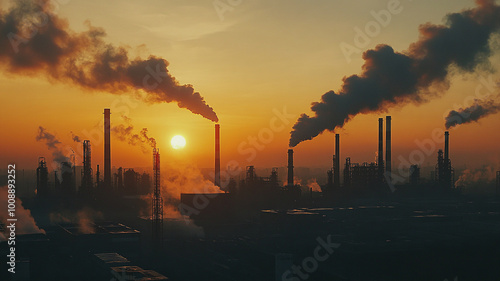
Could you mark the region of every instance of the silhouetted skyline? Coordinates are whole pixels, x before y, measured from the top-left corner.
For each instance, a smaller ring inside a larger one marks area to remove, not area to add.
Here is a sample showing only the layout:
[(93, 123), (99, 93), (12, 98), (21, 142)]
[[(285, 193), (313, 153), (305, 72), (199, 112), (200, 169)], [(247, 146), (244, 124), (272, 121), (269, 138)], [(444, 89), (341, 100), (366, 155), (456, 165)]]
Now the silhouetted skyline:
[(0, 93), (3, 104), (0, 170), (0, 280), (53, 280), (260, 281), (499, 280), (500, 246), (500, 74), (500, 0), (342, 1), (251, 0), (119, 1), (6, 0), (0, 3)]

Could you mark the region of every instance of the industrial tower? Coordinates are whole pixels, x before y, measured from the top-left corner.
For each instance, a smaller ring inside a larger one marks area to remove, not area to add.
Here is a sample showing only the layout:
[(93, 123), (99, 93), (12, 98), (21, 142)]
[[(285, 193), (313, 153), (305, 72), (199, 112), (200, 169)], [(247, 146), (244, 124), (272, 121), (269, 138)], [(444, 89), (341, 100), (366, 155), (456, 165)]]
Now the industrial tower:
[(154, 146), (153, 153), (153, 160), (154, 182), (154, 190), (152, 202), (152, 239), (154, 244), (153, 246), (157, 249), (163, 247), (163, 201), (161, 196), (160, 179), (160, 157), (159, 150)]
[(92, 176), (91, 151), (91, 145), (89, 140), (84, 140), (83, 143), (83, 166), (81, 182), (81, 187), (84, 192), (88, 194), (90, 193), (90, 192), (93, 188)]
[(498, 196), (500, 193), (500, 171), (497, 171), (496, 174), (496, 192)]
[(387, 182), (390, 183), (392, 182), (392, 147), (391, 142), (392, 144), (391, 136), (392, 130), (391, 126), (392, 122), (392, 117), (390, 116), (386, 116), (386, 157), (384, 165), (385, 165), (386, 177)]
[(379, 123), (379, 135), (378, 148), (378, 152), (377, 157), (378, 155), (377, 164), (378, 168), (379, 180), (381, 183), (384, 182), (384, 157), (383, 152), (384, 154), (383, 145), (383, 125), (384, 121), (383, 117), (378, 119)]
[(111, 128), (110, 123), (110, 109), (104, 109), (104, 133), (105, 131), (104, 140), (104, 145), (105, 143), (104, 152), (104, 188), (109, 190), (111, 187), (111, 154), (110, 149), (111, 151), (110, 140), (110, 132)]
[[(378, 118), (378, 149), (376, 162), (369, 163), (365, 162), (361, 164), (357, 163), (351, 163), (351, 159), (348, 157), (345, 158), (344, 171), (344, 187), (367, 188), (374, 186), (380, 189), (381, 192), (386, 191), (384, 183), (391, 184), (391, 128), (392, 116), (386, 116), (386, 141), (385, 162), (384, 159), (384, 118)], [(340, 155), (340, 143), (336, 134), (336, 154)], [(340, 167), (340, 164), (334, 155), (334, 170), (336, 166)], [(329, 176), (334, 173), (336, 172), (329, 172)], [(340, 175), (340, 169), (337, 173)], [(331, 181), (329, 177), (329, 182)]]
[(436, 172), (435, 170), (436, 179), (441, 188), (447, 189), (454, 188), (454, 170), (452, 166), (451, 167), (451, 162), (449, 156), (449, 133), (447, 130), (445, 133), (445, 144), (444, 157), (441, 148), (438, 152), (438, 162), (436, 166)]
[(221, 187), (220, 174), (220, 126), (219, 124), (215, 124), (215, 176), (214, 185)]
[(294, 175), (293, 156), (293, 149), (289, 149), (288, 152), (288, 172), (287, 183), (289, 187), (292, 187), (294, 184)]
[(36, 186), (37, 190), (37, 196), (40, 197), (47, 196), (49, 192), (48, 183), (48, 170), (46, 165), (46, 161), (44, 157), (39, 157), (39, 165), (37, 169), (36, 168), (37, 184)]

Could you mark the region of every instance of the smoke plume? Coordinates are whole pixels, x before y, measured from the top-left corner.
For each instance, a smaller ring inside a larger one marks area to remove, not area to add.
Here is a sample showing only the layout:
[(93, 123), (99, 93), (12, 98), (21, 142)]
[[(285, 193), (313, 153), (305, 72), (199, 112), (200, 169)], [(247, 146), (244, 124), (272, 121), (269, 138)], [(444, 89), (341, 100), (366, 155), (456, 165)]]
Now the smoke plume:
[[(166, 220), (165, 223), (169, 225), (168, 228), (172, 231), (169, 235), (175, 235), (199, 237), (204, 237), (204, 231), (202, 227), (196, 225), (188, 216), (181, 214), (178, 208), (180, 201), (181, 193), (224, 193), (221, 189), (205, 178), (197, 167), (188, 163), (167, 163), (166, 169), (169, 173), (162, 174), (161, 183), (161, 194), (164, 202), (163, 211), (163, 215)], [(152, 210), (151, 205), (153, 195), (152, 193), (142, 197), (147, 203), (148, 208), (145, 213), (149, 216)]]
[(475, 99), (474, 104), (469, 107), (465, 108), (461, 108), (457, 111), (453, 110), (449, 112), (449, 113), (445, 119), (445, 125), (447, 129), (458, 125), (467, 123), (476, 122), (480, 119), (489, 115), (494, 114), (500, 111), (500, 103), (498, 103), (494, 100), (479, 100)]
[(128, 117), (123, 115), (122, 117), (127, 124), (126, 125), (122, 124), (117, 125), (112, 127), (111, 130), (116, 138), (122, 141), (126, 142), (131, 145), (137, 146), (141, 146), (142, 149), (146, 154), (149, 150), (143, 145), (147, 145), (152, 147), (156, 147), (156, 142), (154, 138), (148, 136), (148, 128), (144, 128), (138, 133), (134, 133), (134, 127), (131, 123), (131, 119)]
[(82, 142), (81, 138), (73, 133), (74, 132), (70, 132), (72, 136), (72, 140), (75, 142)]
[(59, 164), (63, 162), (70, 162), (70, 159), (64, 155), (64, 154), (59, 147), (61, 143), (56, 137), (56, 136), (48, 132), (44, 127), (40, 126), (39, 127), (38, 133), (35, 140), (39, 141), (43, 141), (46, 145), (48, 149), (52, 152), (53, 161), (59, 163)]
[(26, 0), (13, 2), (13, 7), (6, 11), (0, 10), (0, 55), (1, 67), (8, 73), (37, 76), (43, 73), (52, 81), (71, 83), (88, 90), (103, 91), (115, 94), (131, 93), (137, 90), (143, 90), (143, 99), (148, 102), (158, 103), (163, 102), (176, 102), (180, 108), (185, 108), (210, 120), (218, 122), (217, 115), (200, 94), (194, 90), (193, 86), (188, 84), (182, 85), (169, 73), (168, 68), (169, 63), (165, 59), (151, 55), (146, 60), (138, 57), (132, 58), (126, 48), (105, 42), (106, 32), (101, 28), (92, 26), (87, 22), (88, 29), (84, 32), (76, 32), (70, 29), (67, 20), (59, 17), (55, 14), (55, 9), (49, 0)]
[(95, 220), (103, 220), (103, 214), (100, 212), (87, 207), (85, 207), (77, 211), (76, 213), (68, 211), (66, 212), (50, 213), (50, 221), (52, 224), (67, 223), (72, 223), (77, 224), (79, 228), (79, 232), (83, 234), (91, 234), (95, 233)]
[(498, 165), (496, 166), (484, 166), (480, 168), (476, 169), (467, 169), (461, 172), (455, 184), (456, 187), (461, 189), (466, 192), (479, 193), (490, 193), (495, 192), (496, 171), (498, 171)]
[(482, 63), (486, 63), (491, 53), (489, 42), (493, 34), (499, 31), (500, 23), (500, 7), (495, 4), (493, 0), (476, 0), (477, 6), (459, 13), (448, 14), (446, 18), (446, 25), (423, 24), (419, 27), (420, 37), (418, 41), (410, 45), (409, 49), (402, 53), (396, 52), (389, 45), (379, 45), (374, 49), (366, 51), (363, 55), (364, 63), (361, 74), (343, 78), (343, 84), (338, 92), (331, 91), (326, 93), (321, 97), (321, 101), (312, 103), (311, 109), (315, 115), (311, 117), (306, 114), (302, 114), (293, 127), (289, 143), (292, 148), (303, 141), (312, 139), (326, 130), (333, 131), (337, 128), (341, 128), (351, 119), (358, 114), (385, 111), (389, 108), (399, 104), (416, 103), (422, 103), (435, 96), (433, 90), (443, 91), (449, 87), (447, 78), (449, 74), (449, 67), (454, 66), (461, 71), (472, 72)]
[(308, 180), (307, 188), (312, 189), (313, 192), (320, 192), (322, 191), (320, 186), (317, 182), (315, 178)]
[[(167, 218), (180, 218), (182, 217), (177, 208), (180, 202), (181, 193), (224, 193), (219, 187), (214, 185), (211, 181), (207, 180), (196, 166), (188, 163), (167, 163), (165, 169), (169, 172), (161, 175), (161, 192), (164, 203), (164, 216)], [(153, 196), (151, 193), (143, 198), (147, 201), (149, 206)], [(146, 211), (150, 214), (151, 210)]]
[(143, 128), (141, 131), (141, 135), (144, 139), (152, 148), (156, 148), (156, 140), (153, 138), (148, 136), (148, 130), (147, 128)]
[(84, 209), (77, 212), (78, 224), (80, 228), (80, 231), (84, 234), (91, 234), (95, 233), (95, 230), (94, 217), (96, 214), (102, 218), (102, 214), (98, 212), (97, 213), (90, 209)]
[[(45, 231), (41, 230), (37, 225), (34, 219), (31, 214), (30, 210), (24, 208), (20, 199), (16, 197), (16, 209), (15, 213), (17, 221), (16, 224), (16, 234), (24, 234), (45, 233)], [(8, 217), (6, 217), (8, 208), (8, 190), (7, 186), (2, 186), (0, 189), (0, 208), (5, 211), (0, 212), (0, 221), (6, 225)]]
[(299, 177), (295, 176), (294, 177), (293, 182), (294, 180), (294, 185), (302, 185), (302, 181)]
[(221, 189), (205, 178), (197, 167), (191, 164), (186, 164), (176, 163), (174, 164), (167, 164), (166, 170), (168, 171), (162, 182), (162, 192), (165, 202), (167, 202), (173, 198), (180, 200), (180, 193), (224, 193)]

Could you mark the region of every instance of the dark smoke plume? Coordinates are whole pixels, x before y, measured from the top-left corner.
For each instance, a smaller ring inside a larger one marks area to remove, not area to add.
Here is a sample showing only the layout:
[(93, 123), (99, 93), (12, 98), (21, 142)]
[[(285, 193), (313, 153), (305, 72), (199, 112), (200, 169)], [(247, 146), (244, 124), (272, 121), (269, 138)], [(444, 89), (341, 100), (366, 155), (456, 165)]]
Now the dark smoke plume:
[(137, 145), (143, 142), (143, 141), (138, 134), (133, 133), (134, 127), (131, 125), (126, 125), (120, 124), (116, 126), (113, 126), (111, 129), (115, 137), (122, 141), (125, 141), (132, 145)]
[(489, 115), (494, 114), (500, 111), (500, 104), (492, 100), (483, 101), (476, 99), (473, 105), (469, 107), (465, 108), (461, 108), (457, 111), (454, 110), (450, 111), (448, 115), (445, 119), (446, 120), (445, 125), (447, 129), (458, 125), (467, 123), (476, 122), (480, 119)]
[(151, 147), (156, 148), (156, 140), (153, 138), (148, 136), (148, 130), (147, 128), (143, 128), (141, 131), (141, 135)]
[(303, 141), (312, 139), (326, 130), (333, 131), (344, 126), (349, 120), (358, 114), (385, 111), (389, 108), (398, 104), (417, 103), (422, 103), (433, 97), (432, 89), (436, 87), (441, 91), (448, 88), (448, 82), (449, 66), (456, 66), (460, 71), (473, 72), (480, 63), (486, 63), (491, 53), (489, 42), (493, 33), (498, 32), (500, 25), (500, 7), (495, 4), (493, 0), (476, 0), (477, 7), (458, 13), (448, 14), (446, 18), (446, 25), (435, 25), (428, 23), (419, 26), (420, 37), (418, 41), (410, 45), (407, 51), (400, 53), (396, 52), (389, 45), (378, 45), (375, 49), (366, 51), (363, 55), (364, 63), (361, 74), (343, 78), (343, 84), (338, 92), (331, 91), (326, 93), (321, 97), (321, 101), (312, 103), (311, 110), (316, 114), (311, 117), (305, 114), (301, 115), (293, 127), (289, 143), (292, 148)]
[(127, 124), (127, 125), (120, 124), (111, 128), (111, 130), (116, 138), (122, 141), (126, 141), (128, 144), (136, 146), (142, 146), (144, 153), (149, 151), (142, 145), (148, 145), (152, 147), (156, 147), (156, 142), (154, 138), (148, 136), (148, 129), (144, 128), (138, 133), (134, 133), (134, 127), (131, 123), (131, 119), (129, 117), (122, 115), (122, 117)]
[(64, 154), (59, 147), (61, 143), (55, 136), (47, 131), (44, 127), (40, 126), (39, 127), (38, 133), (35, 140), (40, 141), (46, 142), (45, 143), (48, 149), (52, 152), (53, 160), (55, 162), (59, 163), (59, 164), (63, 162), (70, 162), (70, 159), (64, 155)]
[(50, 80), (71, 83), (88, 90), (104, 91), (116, 94), (122, 94), (128, 92), (134, 92), (138, 89), (145, 91), (144, 100), (155, 103), (164, 102), (176, 102), (180, 108), (185, 108), (217, 123), (218, 119), (213, 109), (207, 105), (203, 97), (189, 84), (181, 85), (169, 72), (167, 68), (169, 64), (165, 59), (153, 56), (146, 59), (132, 58), (124, 47), (117, 47), (105, 42), (106, 33), (102, 28), (94, 27), (88, 24), (88, 31), (79, 33), (73, 31), (68, 27), (68, 21), (57, 16), (49, 0), (25, 0), (14, 2), (13, 7), (8, 11), (0, 11), (0, 67), (11, 73), (36, 76), (43, 72)]
[(74, 132), (70, 132), (72, 136), (72, 140), (75, 142), (82, 142), (81, 138), (73, 133)]
[(39, 141), (45, 140), (45, 143), (50, 151), (52, 149), (57, 149), (57, 144), (58, 146), (61, 142), (52, 134), (47, 131), (46, 130), (46, 129), (41, 126), (39, 126), (38, 135), (37, 133), (36, 140)]

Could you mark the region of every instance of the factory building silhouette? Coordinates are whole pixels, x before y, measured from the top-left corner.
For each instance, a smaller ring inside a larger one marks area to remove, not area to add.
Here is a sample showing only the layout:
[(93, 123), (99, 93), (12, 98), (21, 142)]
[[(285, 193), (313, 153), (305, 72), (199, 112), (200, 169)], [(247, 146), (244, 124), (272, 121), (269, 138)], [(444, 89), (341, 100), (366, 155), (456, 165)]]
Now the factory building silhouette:
[[(112, 173), (111, 162), (111, 149), (110, 138), (111, 132), (110, 110), (105, 108), (104, 113), (104, 168), (104, 178), (101, 179), (100, 165), (96, 165), (95, 177), (92, 166), (92, 152), (90, 140), (82, 140), (82, 166), (77, 166), (75, 153), (70, 155), (69, 161), (63, 161), (56, 164), (60, 167), (53, 171), (54, 174), (52, 186), (49, 181), (47, 163), (44, 157), (39, 157), (36, 182), (37, 194), (38, 197), (47, 197), (49, 194), (53, 196), (64, 197), (81, 195), (86, 199), (97, 196), (112, 195), (117, 193), (131, 195), (144, 195), (150, 193), (152, 188), (152, 182), (150, 174), (145, 172), (141, 173), (137, 172), (132, 168), (128, 168), (118, 167), (115, 173)], [(77, 170), (81, 170), (80, 176), (77, 175)]]
[(110, 121), (110, 109), (104, 109), (104, 181), (103, 185), (105, 189), (110, 189), (111, 187), (111, 155), (110, 132), (111, 128)]
[[(38, 197), (45, 197), (52, 193), (65, 197), (85, 194), (84, 198), (106, 197), (122, 194), (131, 196), (138, 195), (155, 194), (160, 188), (160, 180), (159, 163), (156, 159), (159, 155), (159, 151), (154, 147), (153, 158), (153, 180), (148, 172), (139, 173), (132, 168), (118, 167), (113, 175), (111, 171), (111, 128), (110, 109), (104, 109), (104, 177), (101, 182), (99, 165), (96, 165), (94, 178), (91, 157), (91, 144), (89, 140), (83, 140), (82, 145), (83, 157), (80, 180), (77, 185), (75, 156), (71, 154), (70, 161), (60, 162), (60, 169), (54, 171), (54, 193), (50, 189), (48, 179), (48, 169), (44, 158), (40, 157), (37, 172), (37, 181)], [(392, 120), (391, 116), (386, 116), (384, 133), (384, 118), (378, 118), (378, 131), (377, 162), (352, 163), (350, 156), (344, 157), (344, 164), (341, 166), (341, 145), (340, 134), (335, 134), (334, 151), (332, 168), (327, 171), (327, 183), (320, 187), (324, 198), (344, 196), (353, 197), (359, 195), (390, 193), (389, 185), (392, 179), (392, 162), (391, 158), (392, 150), (391, 132)], [(278, 168), (273, 168), (270, 175), (266, 177), (258, 176), (254, 166), (246, 166), (245, 175), (239, 182), (232, 178), (226, 186), (221, 186), (220, 153), (220, 124), (215, 124), (215, 148), (214, 185), (221, 187), (224, 192), (234, 194), (224, 200), (235, 200), (249, 206), (260, 207), (264, 205), (271, 207), (278, 202), (287, 206), (298, 203), (305, 190), (309, 193), (313, 191), (295, 183), (293, 149), (288, 150), (287, 176), (284, 184), (279, 181)], [(449, 132), (445, 131), (445, 150), (439, 150), (433, 180), (436, 186), (443, 190), (448, 190), (454, 188), (454, 170), (451, 164), (449, 149)], [(415, 188), (421, 186), (421, 175), (419, 165), (413, 164), (409, 167), (408, 183)], [(153, 212), (152, 217), (160, 217), (161, 209), (157, 202), (153, 200), (152, 205)], [(182, 202), (188, 205), (195, 205), (189, 200), (193, 196), (181, 194)], [(384, 134), (385, 136), (385, 153), (384, 150)]]
[[(449, 132), (445, 132), (444, 148), (437, 151), (436, 163), (430, 180), (423, 179), (419, 163), (410, 163), (406, 182), (395, 184), (395, 191), (390, 189), (391, 180), (398, 181), (400, 176), (392, 169), (392, 126), (396, 125), (390, 116), (378, 119), (378, 134), (374, 137), (377, 154), (376, 162), (353, 163), (351, 157), (342, 151), (340, 134), (334, 134), (334, 151), (330, 168), (326, 172), (326, 183), (319, 186), (319, 191), (300, 183), (301, 167), (294, 158), (295, 153), (293, 149), (283, 151), (287, 158), (282, 165), (262, 172), (254, 165), (247, 165), (240, 177), (221, 180), (221, 157), (220, 124), (215, 125), (213, 178), (207, 178), (224, 193), (181, 193), (179, 199), (162, 200), (161, 187), (160, 154), (158, 148), (153, 148), (152, 166), (146, 171), (140, 171), (135, 168), (111, 167), (111, 111), (105, 110), (104, 136), (109, 133), (108, 142), (104, 144), (104, 171), (109, 169), (110, 181), (102, 176), (99, 166), (92, 163), (92, 153), (97, 152), (88, 139), (81, 142), (81, 166), (77, 165), (74, 155), (59, 164), (59, 168), (54, 170), (54, 180), (50, 179), (47, 161), (40, 156), (36, 173), (37, 192), (33, 213), (38, 214), (36, 202), (49, 202), (41, 207), (54, 211), (55, 206), (69, 208), (73, 205), (90, 206), (102, 213), (103, 219), (87, 220), (85, 216), (77, 222), (60, 221), (51, 226), (45, 226), (46, 234), (21, 235), (31, 248), (21, 254), (30, 265), (32, 275), (64, 281), (73, 272), (80, 272), (80, 276), (74, 280), (110, 280), (122, 274), (148, 280), (243, 280), (243, 268), (252, 264), (257, 269), (249, 280), (267, 280), (271, 276), (279, 281), (283, 271), (301, 262), (303, 256), (310, 255), (308, 241), (316, 241), (318, 234), (334, 232), (342, 245), (335, 252), (340, 255), (309, 280), (355, 280), (351, 279), (338, 279), (341, 274), (332, 269), (336, 264), (353, 271), (351, 261), (357, 261), (357, 266), (368, 267), (377, 257), (394, 258), (394, 253), (377, 244), (367, 247), (367, 241), (372, 241), (371, 232), (383, 233), (400, 232), (417, 246), (394, 246), (396, 253), (407, 251), (428, 255), (421, 248), (434, 234), (419, 235), (423, 232), (405, 232), (414, 228), (417, 221), (422, 221), (425, 225), (435, 223), (436, 228), (443, 224), (454, 233), (460, 232), (451, 209), (445, 214), (421, 210), (421, 204), (426, 204), (425, 210), (443, 209), (447, 205), (425, 199), (430, 198), (454, 198), (458, 191), (454, 186), (454, 171), (451, 161)], [(190, 225), (193, 229), (181, 231), (183, 236), (201, 227), (209, 239), (179, 238), (178, 225)], [(398, 205), (380, 202), (389, 198), (406, 200), (418, 192), (426, 203), (406, 203)], [(72, 261), (54, 279), (46, 268), (52, 262), (63, 263), (64, 260)], [(171, 206), (179, 210), (183, 217), (174, 220), (163, 216)], [(426, 215), (403, 218), (403, 213), (432, 212)], [(358, 199), (371, 200), (364, 204), (350, 205)], [(408, 262), (421, 266), (422, 260), (410, 258)], [(426, 275), (441, 276), (428, 267)], [(500, 172), (496, 172), (498, 190), (500, 190)], [(395, 259), (392, 264), (399, 264), (406, 259)], [(37, 254), (43, 250), (50, 258)], [(359, 239), (352, 245), (351, 239)], [(364, 247), (354, 247), (358, 243)]]
[(36, 171), (36, 180), (37, 196), (41, 197), (45, 197), (49, 195), (48, 172), (46, 161), (44, 157), (39, 157), (38, 167)]
[(339, 189), (353, 189), (364, 194), (368, 190), (381, 192), (387, 186), (386, 181), (391, 179), (391, 116), (386, 116), (386, 159), (384, 163), (383, 138), (383, 118), (378, 118), (378, 143), (377, 162), (373, 163), (369, 163), (365, 162), (361, 164), (357, 163), (352, 163), (350, 157), (346, 157), (343, 167), (343, 184), (341, 184), (340, 179), (341, 174), (340, 169), (340, 134), (335, 134), (335, 155), (333, 155), (333, 168), (327, 172), (327, 176), (328, 180), (326, 186), (322, 189), (328, 193), (338, 193)]

